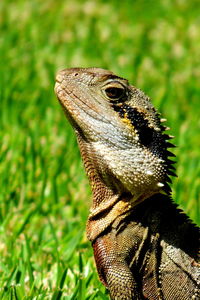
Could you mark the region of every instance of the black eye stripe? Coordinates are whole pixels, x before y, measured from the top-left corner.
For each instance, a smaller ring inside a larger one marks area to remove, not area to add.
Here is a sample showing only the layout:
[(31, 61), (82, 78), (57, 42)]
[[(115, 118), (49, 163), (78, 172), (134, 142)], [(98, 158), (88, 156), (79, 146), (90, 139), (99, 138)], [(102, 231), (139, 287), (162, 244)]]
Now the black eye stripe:
[(126, 114), (127, 119), (130, 120), (131, 123), (137, 132), (140, 139), (141, 144), (145, 145), (143, 146), (148, 146), (152, 142), (154, 135), (158, 135), (157, 134), (153, 128), (150, 128), (148, 121), (149, 120), (146, 120), (144, 115), (135, 108), (132, 107), (124, 103), (123, 105), (113, 105), (114, 110), (118, 113), (121, 118), (124, 118)]
[(125, 112), (124, 108), (120, 105), (121, 106), (117, 105), (112, 105), (112, 106), (117, 113), (118, 111), (119, 116), (122, 118), (126, 117), (125, 116)]
[(125, 104), (124, 106), (125, 112), (126, 110), (127, 117), (131, 122), (134, 127), (138, 132), (139, 137), (141, 142), (144, 146), (148, 146), (153, 140), (153, 138), (156, 133), (154, 129), (149, 127), (149, 123), (147, 119), (146, 121), (144, 114), (138, 111), (137, 109)]

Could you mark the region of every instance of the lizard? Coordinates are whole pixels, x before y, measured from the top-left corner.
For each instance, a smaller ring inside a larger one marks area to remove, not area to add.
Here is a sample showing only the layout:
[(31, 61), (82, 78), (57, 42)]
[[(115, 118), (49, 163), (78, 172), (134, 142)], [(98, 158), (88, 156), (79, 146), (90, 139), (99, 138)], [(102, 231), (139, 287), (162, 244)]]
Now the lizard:
[(154, 107), (149, 97), (139, 89), (132, 85), (125, 79), (116, 75), (110, 71), (99, 68), (70, 68), (59, 71), (56, 77), (55, 92), (69, 121), (74, 128), (84, 165), (92, 190), (93, 200), (86, 227), (87, 235), (92, 244), (97, 270), (101, 281), (109, 291), (110, 297), (115, 300), (148, 299), (183, 300), (190, 299), (195, 300), (200, 299), (199, 229), (179, 207), (172, 201), (170, 184), (171, 180), (169, 176), (175, 176), (173, 155), (169, 148), (174, 146), (169, 139), (174, 138), (166, 133), (165, 121)]

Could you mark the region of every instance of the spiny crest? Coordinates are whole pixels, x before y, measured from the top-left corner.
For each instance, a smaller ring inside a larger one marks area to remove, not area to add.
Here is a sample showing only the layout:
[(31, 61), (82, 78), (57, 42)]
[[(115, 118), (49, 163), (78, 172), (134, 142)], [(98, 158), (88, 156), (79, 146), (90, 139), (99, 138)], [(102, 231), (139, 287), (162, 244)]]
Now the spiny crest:
[(162, 136), (163, 142), (162, 140), (163, 150), (163, 158), (165, 162), (166, 171), (163, 189), (163, 191), (169, 194), (171, 193), (171, 189), (169, 185), (169, 183), (173, 183), (172, 182), (169, 176), (177, 176), (175, 172), (175, 166), (174, 168), (175, 161), (172, 160), (171, 157), (175, 157), (175, 155), (170, 151), (167, 149), (177, 147), (172, 143), (168, 141), (174, 138), (174, 136), (169, 135), (166, 133), (170, 128), (164, 125), (161, 124), (167, 121), (167, 120), (163, 118), (160, 118), (160, 115), (157, 111), (157, 115), (159, 119)]

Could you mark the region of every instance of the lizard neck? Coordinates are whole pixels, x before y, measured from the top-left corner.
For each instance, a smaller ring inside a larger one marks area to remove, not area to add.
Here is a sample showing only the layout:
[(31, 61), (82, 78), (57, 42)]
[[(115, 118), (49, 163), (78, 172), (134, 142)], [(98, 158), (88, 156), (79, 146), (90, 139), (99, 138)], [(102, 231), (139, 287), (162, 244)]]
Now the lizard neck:
[[(76, 133), (81, 155), (88, 178), (91, 186), (93, 197), (93, 201), (91, 210), (93, 211), (100, 210), (100, 207), (104, 208), (110, 207), (110, 203), (114, 204), (118, 200), (119, 196), (120, 183), (113, 179), (112, 176), (104, 166), (103, 168), (103, 164), (100, 165), (98, 161), (100, 159), (95, 152), (91, 145), (82, 134), (80, 130), (77, 130)], [(108, 205), (105, 204), (108, 203)]]
[(104, 232), (115, 222), (121, 222), (125, 218), (130, 215), (133, 210), (135, 206), (142, 202), (147, 198), (153, 195), (151, 194), (147, 194), (135, 197), (129, 191), (125, 190), (120, 181), (113, 177), (113, 175), (109, 173), (108, 169), (101, 163), (100, 165), (98, 162), (100, 158), (96, 156), (96, 154), (90, 143), (87, 142), (86, 138), (82, 135), (80, 130), (77, 130), (76, 133), (80, 150), (84, 165), (91, 187), (93, 196), (93, 200), (88, 219), (87, 224), (87, 236), (90, 241), (94, 241), (98, 236)]

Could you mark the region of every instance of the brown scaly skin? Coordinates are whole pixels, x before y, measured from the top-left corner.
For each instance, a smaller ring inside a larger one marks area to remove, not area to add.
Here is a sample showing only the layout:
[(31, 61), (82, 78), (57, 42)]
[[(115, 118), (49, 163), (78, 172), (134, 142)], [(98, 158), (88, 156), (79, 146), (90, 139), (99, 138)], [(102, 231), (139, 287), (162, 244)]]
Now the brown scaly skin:
[(127, 80), (121, 78), (106, 70), (95, 68), (82, 69), (76, 68), (63, 70), (57, 74), (55, 92), (68, 118), (75, 130), (83, 160), (93, 193), (93, 203), (87, 223), (87, 235), (92, 244), (97, 267), (100, 279), (109, 290), (111, 299), (155, 299), (178, 300), (199, 299), (200, 270), (199, 265), (199, 233), (198, 229), (183, 212), (179, 210), (170, 198), (169, 175), (173, 175), (173, 163), (168, 157), (173, 155), (166, 149), (173, 146), (168, 141), (171, 137), (165, 133), (166, 128), (162, 125), (162, 121), (146, 95), (138, 89), (130, 85)]

